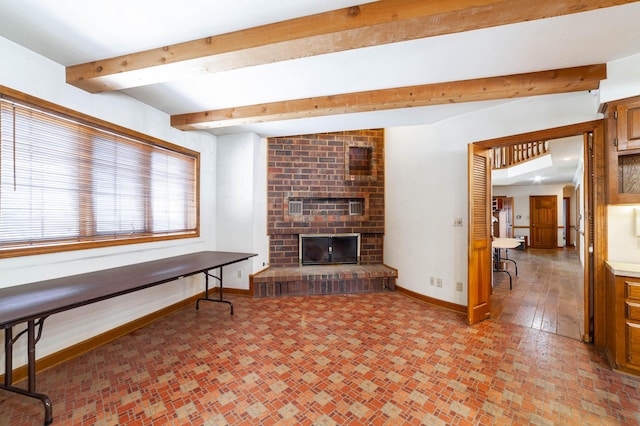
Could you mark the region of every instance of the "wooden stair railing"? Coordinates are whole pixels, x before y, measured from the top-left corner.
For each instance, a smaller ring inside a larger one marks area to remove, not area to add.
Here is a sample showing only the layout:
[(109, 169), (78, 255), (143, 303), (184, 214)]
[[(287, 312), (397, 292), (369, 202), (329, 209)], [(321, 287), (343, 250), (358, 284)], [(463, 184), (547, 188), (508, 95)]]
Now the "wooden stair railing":
[(547, 153), (548, 153), (548, 141), (537, 141), (535, 142), (530, 142), (509, 146), (494, 148), (493, 151), (493, 169), (501, 169), (510, 167), (531, 160)]

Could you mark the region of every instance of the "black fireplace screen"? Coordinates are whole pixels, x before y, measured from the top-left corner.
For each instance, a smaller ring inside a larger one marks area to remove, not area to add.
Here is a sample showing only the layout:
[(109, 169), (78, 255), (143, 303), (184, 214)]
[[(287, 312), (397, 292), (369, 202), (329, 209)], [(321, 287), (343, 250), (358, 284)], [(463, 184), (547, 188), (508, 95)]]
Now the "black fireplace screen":
[(305, 265), (349, 264), (357, 264), (359, 255), (359, 234), (348, 234), (344, 235), (300, 235), (300, 264)]

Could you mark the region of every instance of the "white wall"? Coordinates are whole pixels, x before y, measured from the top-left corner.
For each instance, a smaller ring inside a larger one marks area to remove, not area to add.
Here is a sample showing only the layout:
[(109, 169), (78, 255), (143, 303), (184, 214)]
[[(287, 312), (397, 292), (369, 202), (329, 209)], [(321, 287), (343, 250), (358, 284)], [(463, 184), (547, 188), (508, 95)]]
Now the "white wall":
[[(513, 232), (515, 236), (527, 236), (530, 244), (531, 240), (530, 230), (516, 227), (530, 227), (530, 204), (529, 196), (542, 195), (557, 196), (557, 208), (558, 212), (557, 216), (558, 226), (562, 226), (563, 222), (563, 194), (564, 184), (556, 185), (541, 185), (527, 185), (499, 186), (493, 188), (493, 196), (500, 196), (513, 197), (514, 201), (513, 207), (514, 211)], [(563, 232), (562, 228), (557, 230), (558, 247), (564, 246)]]
[(217, 150), (218, 161), (216, 173), (217, 195), (216, 221), (217, 225), (217, 250), (258, 253), (251, 261), (228, 266), (223, 269), (225, 288), (249, 289), (249, 275), (264, 268), (268, 260), (268, 239), (266, 233), (266, 141), (251, 133), (218, 137)]
[(635, 236), (634, 215), (634, 208), (640, 208), (640, 205), (610, 205), (607, 212), (609, 241), (608, 248), (608, 260), (617, 262), (636, 263), (640, 263), (640, 237)]
[[(115, 93), (93, 95), (66, 84), (64, 67), (0, 37), (0, 57), (3, 65), (0, 69), (0, 84), (66, 107), (200, 152), (201, 156), (201, 234), (200, 238), (123, 246), (3, 259), (0, 260), (0, 287), (7, 287), (35, 281), (114, 267), (198, 251), (216, 249), (216, 178), (215, 174), (216, 152), (216, 137), (204, 132), (182, 132), (169, 127), (169, 116), (124, 95)], [(43, 336), (37, 347), (37, 356), (42, 357), (177, 302), (202, 291), (202, 277), (195, 276), (51, 316), (45, 323)], [(26, 364), (25, 344), (17, 344), (15, 350), (14, 366)], [(4, 362), (3, 350), (0, 354), (0, 363)]]
[[(597, 97), (588, 93), (576, 93), (517, 100), (492, 108), (430, 125), (386, 129), (385, 153), (386, 169), (386, 204), (385, 263), (399, 269), (398, 285), (417, 293), (465, 306), (467, 302), (467, 234), (468, 228), (467, 183), (467, 145), (472, 142), (599, 119), (597, 112)], [(431, 286), (429, 282), (430, 276), (442, 278), (444, 287)], [(463, 227), (454, 227), (453, 223), (456, 217), (463, 217)], [(456, 282), (463, 282), (463, 292), (456, 291)]]

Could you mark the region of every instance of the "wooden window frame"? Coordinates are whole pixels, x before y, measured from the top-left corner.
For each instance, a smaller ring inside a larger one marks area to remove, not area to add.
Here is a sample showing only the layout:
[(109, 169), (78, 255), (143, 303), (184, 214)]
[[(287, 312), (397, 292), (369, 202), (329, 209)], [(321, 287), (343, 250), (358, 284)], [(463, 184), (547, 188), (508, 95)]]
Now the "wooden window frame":
[[(98, 234), (97, 229), (89, 229), (97, 225), (89, 220), (81, 220), (85, 218), (95, 216), (95, 212), (85, 212), (89, 205), (92, 210), (95, 206), (94, 202), (80, 204), (78, 208), (78, 231), (77, 239), (71, 236), (57, 239), (18, 242), (9, 242), (5, 244), (0, 239), (0, 258), (5, 258), (94, 248), (200, 237), (200, 153), (123, 127), (43, 100), (0, 85), (0, 99), (31, 108), (49, 114), (62, 120), (71, 121), (94, 129), (98, 132), (106, 132), (122, 138), (125, 144), (139, 144), (140, 151), (148, 151), (150, 157), (155, 152), (165, 152), (167, 157), (174, 156), (193, 164), (193, 174), (186, 174), (194, 188), (195, 204), (190, 215), (185, 216), (184, 223), (190, 225), (180, 230), (166, 230), (153, 233), (150, 226), (152, 197), (147, 196), (143, 197), (144, 211), (144, 232), (120, 233), (103, 236)], [(145, 192), (151, 192), (151, 185), (144, 185)], [(87, 197), (88, 193), (83, 191), (78, 197)], [(92, 235), (87, 238), (83, 237), (88, 233)], [(145, 183), (150, 184), (151, 178)]]

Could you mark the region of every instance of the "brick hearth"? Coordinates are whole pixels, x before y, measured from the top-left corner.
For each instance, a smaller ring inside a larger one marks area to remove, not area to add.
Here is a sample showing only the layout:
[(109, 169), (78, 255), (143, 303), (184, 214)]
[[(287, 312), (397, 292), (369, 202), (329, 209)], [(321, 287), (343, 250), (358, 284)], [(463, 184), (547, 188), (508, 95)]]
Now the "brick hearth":
[(251, 277), (251, 286), (254, 297), (266, 297), (275, 296), (298, 295), (341, 294), (371, 292), (394, 291), (397, 274), (395, 269), (382, 265), (330, 265), (323, 266), (283, 267), (270, 268)]

